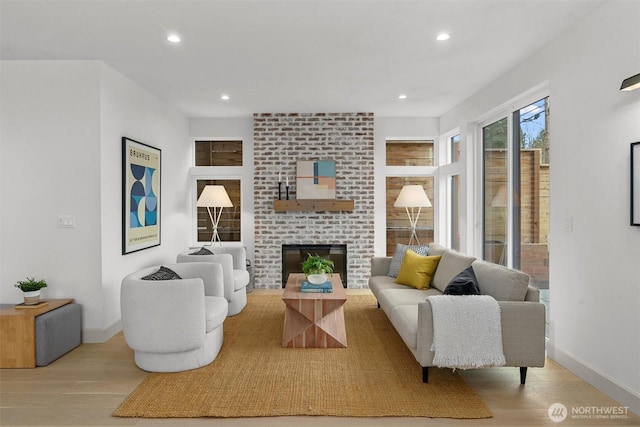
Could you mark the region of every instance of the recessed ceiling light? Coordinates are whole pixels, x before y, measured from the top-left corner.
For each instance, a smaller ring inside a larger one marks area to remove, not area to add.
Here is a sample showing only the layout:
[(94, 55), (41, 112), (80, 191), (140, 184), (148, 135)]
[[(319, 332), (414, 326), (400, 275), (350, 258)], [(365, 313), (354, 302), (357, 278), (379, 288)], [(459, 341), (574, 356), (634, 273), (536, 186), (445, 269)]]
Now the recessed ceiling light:
[(223, 95), (219, 98), (222, 100), (226, 100), (225, 101), (230, 99), (231, 98), (227, 95)]
[(402, 94), (398, 96), (398, 99), (404, 100), (402, 99), (407, 99), (407, 95), (406, 94)]
[(435, 38), (439, 41), (444, 41), (449, 39), (450, 37), (451, 36), (447, 33), (441, 33)]
[(181, 42), (181, 38), (177, 35), (176, 34), (172, 34), (167, 37), (167, 40), (173, 43), (179, 43)]

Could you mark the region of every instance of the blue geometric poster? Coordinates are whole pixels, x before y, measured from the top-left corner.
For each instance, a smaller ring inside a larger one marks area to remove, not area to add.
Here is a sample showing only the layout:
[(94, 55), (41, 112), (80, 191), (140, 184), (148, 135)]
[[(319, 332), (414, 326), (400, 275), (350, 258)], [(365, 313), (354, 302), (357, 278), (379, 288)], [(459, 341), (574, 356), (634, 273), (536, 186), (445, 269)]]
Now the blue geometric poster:
[(123, 137), (123, 242), (122, 253), (125, 254), (155, 246), (160, 245), (160, 180), (161, 150), (125, 137)]

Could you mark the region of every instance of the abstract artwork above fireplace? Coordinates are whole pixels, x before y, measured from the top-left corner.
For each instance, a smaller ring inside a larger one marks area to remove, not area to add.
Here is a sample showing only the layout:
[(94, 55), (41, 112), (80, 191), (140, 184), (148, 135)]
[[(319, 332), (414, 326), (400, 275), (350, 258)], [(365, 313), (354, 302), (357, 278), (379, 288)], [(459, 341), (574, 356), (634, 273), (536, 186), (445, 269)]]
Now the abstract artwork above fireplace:
[(298, 161), (296, 175), (296, 195), (297, 199), (336, 199), (336, 176), (335, 161), (331, 160), (312, 160), (310, 161)]

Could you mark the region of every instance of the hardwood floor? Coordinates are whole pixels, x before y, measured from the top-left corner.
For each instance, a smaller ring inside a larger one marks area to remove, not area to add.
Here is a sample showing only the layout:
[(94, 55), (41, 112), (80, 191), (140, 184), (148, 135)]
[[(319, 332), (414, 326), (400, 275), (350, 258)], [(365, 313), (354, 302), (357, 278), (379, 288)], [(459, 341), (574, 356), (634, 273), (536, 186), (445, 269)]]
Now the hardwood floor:
[[(469, 420), (414, 418), (359, 418), (291, 417), (229, 419), (200, 418), (196, 419), (162, 419), (116, 418), (110, 415), (148, 374), (135, 366), (132, 353), (120, 333), (104, 344), (84, 344), (46, 367), (31, 369), (0, 369), (0, 425), (93, 426), (190, 426), (207, 425), (219, 427), (254, 426), (268, 427), (275, 426), (365, 426), (369, 427), (386, 426), (531, 426), (550, 425), (573, 426), (613, 426), (640, 425), (640, 417), (629, 412), (625, 418), (606, 419), (602, 418), (572, 418), (571, 408), (609, 408), (621, 406), (550, 359), (544, 368), (530, 368), (526, 386), (520, 386), (518, 370), (514, 368), (503, 368), (460, 371), (465, 379), (485, 401), (494, 414), (493, 418), (481, 420)], [(554, 423), (547, 415), (549, 407), (555, 403), (562, 403), (568, 408), (569, 417), (561, 423)], [(420, 375), (420, 368), (416, 363), (416, 375)], [(255, 290), (257, 294), (274, 292)]]

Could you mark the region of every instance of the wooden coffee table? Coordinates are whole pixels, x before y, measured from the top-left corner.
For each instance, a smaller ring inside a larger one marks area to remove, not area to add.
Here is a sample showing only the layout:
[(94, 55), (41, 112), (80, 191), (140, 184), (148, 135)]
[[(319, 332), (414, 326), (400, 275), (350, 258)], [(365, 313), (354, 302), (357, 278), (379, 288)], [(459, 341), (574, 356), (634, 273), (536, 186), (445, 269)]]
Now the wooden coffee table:
[(305, 275), (301, 273), (295, 273), (289, 275), (283, 295), (283, 300), (286, 306), (282, 344), (282, 347), (299, 348), (342, 348), (347, 347), (346, 332), (344, 318), (343, 306), (347, 299), (342, 283), (338, 274), (332, 274), (330, 279), (333, 289), (333, 293), (304, 293), (300, 292), (301, 284), (305, 279)]

